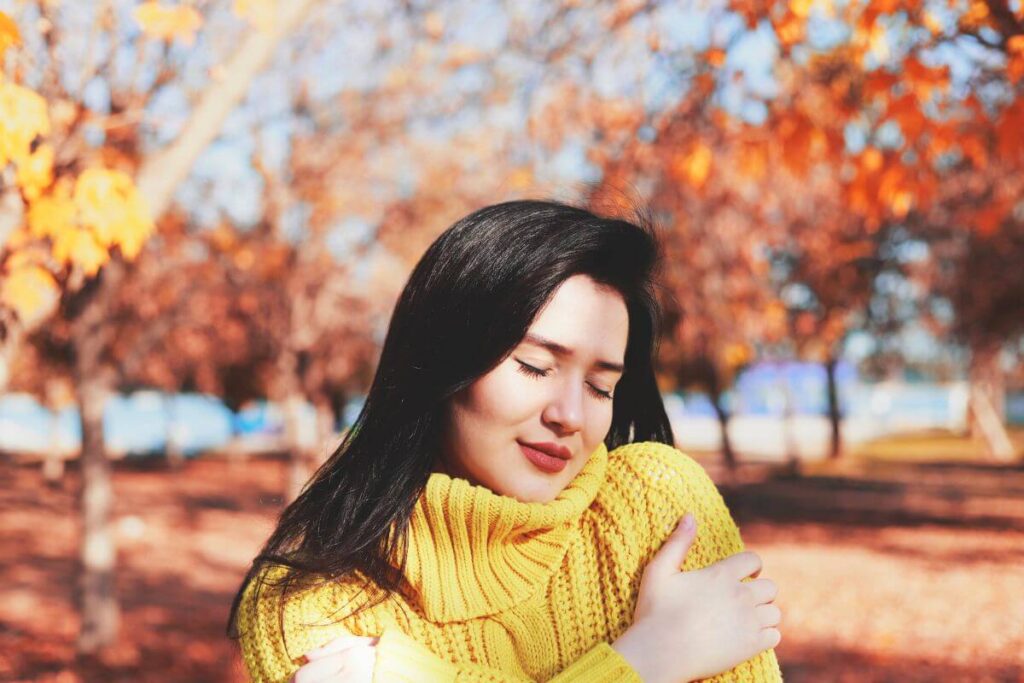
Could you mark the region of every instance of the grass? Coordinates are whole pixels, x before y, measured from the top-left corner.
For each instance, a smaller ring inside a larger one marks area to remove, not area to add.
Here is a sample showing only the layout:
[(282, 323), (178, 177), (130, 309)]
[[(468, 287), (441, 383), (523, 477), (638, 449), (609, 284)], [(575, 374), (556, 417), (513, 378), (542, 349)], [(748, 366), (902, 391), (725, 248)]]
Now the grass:
[[(905, 462), (981, 462), (991, 461), (981, 440), (973, 438), (969, 435), (955, 433), (943, 430), (930, 431), (888, 436), (851, 447), (849, 455), (853, 457), (867, 460)], [(1011, 440), (1016, 448), (1019, 461), (1024, 455), (1024, 427), (1010, 427)]]

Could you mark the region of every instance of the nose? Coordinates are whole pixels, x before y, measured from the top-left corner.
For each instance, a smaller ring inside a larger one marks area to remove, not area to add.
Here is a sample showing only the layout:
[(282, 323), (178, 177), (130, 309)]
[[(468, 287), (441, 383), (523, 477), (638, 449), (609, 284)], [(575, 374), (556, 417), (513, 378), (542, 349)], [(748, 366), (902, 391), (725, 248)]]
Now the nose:
[(549, 399), (542, 416), (545, 422), (552, 426), (562, 434), (571, 434), (581, 430), (583, 418), (583, 403), (584, 397), (583, 382), (565, 375), (560, 382), (552, 383), (556, 386), (555, 392)]

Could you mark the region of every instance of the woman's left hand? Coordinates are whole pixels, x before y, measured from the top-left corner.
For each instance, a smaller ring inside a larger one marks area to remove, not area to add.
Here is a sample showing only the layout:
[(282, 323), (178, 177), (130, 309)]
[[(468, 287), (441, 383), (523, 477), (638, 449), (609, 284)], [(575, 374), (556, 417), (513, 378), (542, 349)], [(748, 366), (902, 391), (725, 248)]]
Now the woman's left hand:
[(300, 668), (293, 676), (292, 683), (372, 683), (378, 637), (357, 636), (346, 634), (331, 641), (321, 647), (304, 653), (308, 663)]

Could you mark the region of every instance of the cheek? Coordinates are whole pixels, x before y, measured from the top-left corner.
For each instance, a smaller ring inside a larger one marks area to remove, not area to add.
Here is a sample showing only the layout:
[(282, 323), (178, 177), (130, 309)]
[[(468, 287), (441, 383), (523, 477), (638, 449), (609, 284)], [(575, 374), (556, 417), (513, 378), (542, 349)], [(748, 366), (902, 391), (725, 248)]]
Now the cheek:
[(515, 426), (530, 419), (544, 404), (542, 392), (538, 382), (520, 374), (507, 364), (503, 363), (469, 387), (463, 399), (459, 404), (459, 410), (466, 422), (476, 422), (485, 427), (506, 427)]
[(610, 428), (613, 416), (612, 401), (594, 400), (592, 409), (588, 412), (584, 433), (585, 446), (591, 450), (604, 440)]

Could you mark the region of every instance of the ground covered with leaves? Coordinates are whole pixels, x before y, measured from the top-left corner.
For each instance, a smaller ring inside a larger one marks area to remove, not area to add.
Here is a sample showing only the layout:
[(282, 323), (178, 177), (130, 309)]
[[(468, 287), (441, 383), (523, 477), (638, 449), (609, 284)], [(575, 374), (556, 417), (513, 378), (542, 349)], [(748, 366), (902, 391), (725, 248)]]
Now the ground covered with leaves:
[[(778, 651), (787, 681), (1024, 681), (1024, 468), (915, 467), (816, 473), (799, 477), (750, 478), (722, 485), (749, 547), (763, 555), (766, 575), (779, 582), (784, 636)], [(120, 548), (117, 588), (123, 609), (120, 642), (97, 658), (76, 658), (73, 645), (78, 623), (75, 607), (78, 475), (72, 467), (59, 487), (45, 486), (37, 468), (0, 460), (0, 681), (245, 681), (235, 644), (223, 635), (226, 617), (236, 586), (281, 506), (285, 463), (271, 459), (238, 462), (209, 458), (191, 461), (175, 472), (158, 463), (116, 466), (116, 534)]]

